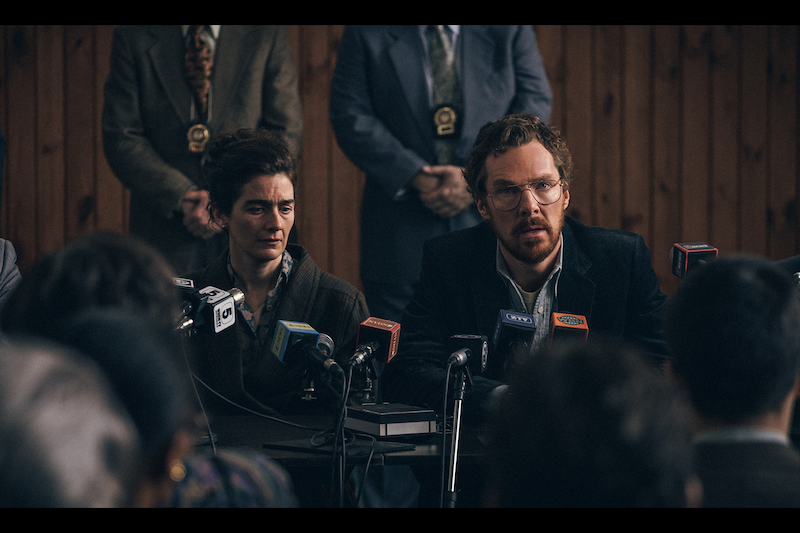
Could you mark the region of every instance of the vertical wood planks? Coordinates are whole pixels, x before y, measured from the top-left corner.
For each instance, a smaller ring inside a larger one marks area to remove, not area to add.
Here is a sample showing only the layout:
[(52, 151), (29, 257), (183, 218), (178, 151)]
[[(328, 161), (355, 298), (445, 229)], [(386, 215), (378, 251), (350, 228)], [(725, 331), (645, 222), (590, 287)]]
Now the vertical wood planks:
[(798, 140), (798, 26), (771, 26), (769, 40), (769, 112), (770, 122), (768, 135), (770, 140), (769, 152), (770, 186), (768, 204), (768, 229), (769, 254), (774, 260), (799, 254), (798, 247), (798, 167), (797, 162)]
[[(778, 259), (800, 254), (798, 223), (798, 26), (661, 26), (535, 25), (537, 39), (555, 98), (550, 122), (564, 133), (575, 160), (577, 173), (569, 213), (585, 223), (623, 229), (642, 234), (651, 251), (653, 265), (667, 294), (679, 283), (671, 274), (668, 253), (675, 242), (705, 241), (719, 248), (721, 254), (743, 251)], [(0, 25), (0, 122), (8, 147), (5, 160), (0, 236), (14, 243), (23, 272), (42, 254), (62, 246), (77, 235), (97, 229), (128, 231), (128, 192), (109, 170), (102, 151), (100, 121), (114, 25)], [(359, 215), (364, 175), (339, 150), (328, 117), (329, 90), (343, 25), (290, 25), (288, 29), (298, 69), (305, 125), (303, 153), (299, 164), (297, 235), (321, 267), (359, 287)]]
[(36, 105), (35, 124), (36, 173), (33, 177), (36, 184), (35, 208), (31, 212), (32, 218), (31, 222), (36, 231), (36, 249), (37, 255), (54, 251), (63, 245), (65, 236), (63, 225), (52, 222), (64, 220), (66, 211), (65, 200), (66, 181), (65, 156), (64, 77), (65, 73), (64, 57), (65, 27), (59, 25), (37, 26), (35, 43), (36, 49)]
[(622, 111), (621, 163), (622, 193), (623, 198), (620, 229), (641, 234), (649, 244), (652, 237), (652, 186), (651, 179), (652, 143), (650, 134), (652, 129), (652, 29), (647, 26), (627, 26), (622, 29), (623, 62), (621, 107)]

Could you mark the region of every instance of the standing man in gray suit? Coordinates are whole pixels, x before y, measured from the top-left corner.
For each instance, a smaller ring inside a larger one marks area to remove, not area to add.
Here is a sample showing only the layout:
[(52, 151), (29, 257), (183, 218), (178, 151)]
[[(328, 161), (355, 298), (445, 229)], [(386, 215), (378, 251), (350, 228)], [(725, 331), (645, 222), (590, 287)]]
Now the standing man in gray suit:
[[(121, 26), (115, 30), (109, 76), (106, 83), (102, 124), (104, 152), (113, 172), (131, 192), (130, 232), (144, 239), (162, 253), (178, 274), (203, 267), (221, 252), (224, 242), (217, 227), (208, 218), (208, 195), (201, 176), (201, 161), (205, 142), (216, 133), (259, 127), (281, 131), (294, 156), (299, 156), (301, 147), (302, 117), (297, 74), (286, 28), (282, 26), (154, 26)], [(187, 80), (187, 69), (193, 69), (191, 81)]]
[(347, 26), (340, 43), (332, 85), (330, 115), (338, 142), (347, 157), (366, 174), (361, 213), (361, 279), (371, 314), (398, 321), (411, 294), (411, 286), (419, 275), (423, 242), (429, 237), (475, 225), (480, 219), (460, 170), (482, 124), (511, 113), (531, 113), (549, 122), (552, 96), (534, 33), (530, 26), (374, 26)]

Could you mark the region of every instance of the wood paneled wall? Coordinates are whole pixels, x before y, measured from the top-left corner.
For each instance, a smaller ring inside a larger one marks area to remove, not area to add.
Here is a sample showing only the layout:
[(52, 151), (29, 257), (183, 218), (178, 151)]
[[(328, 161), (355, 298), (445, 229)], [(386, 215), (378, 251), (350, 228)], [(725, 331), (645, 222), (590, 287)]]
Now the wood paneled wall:
[[(562, 130), (575, 157), (577, 177), (573, 185), (570, 213), (586, 223), (635, 231), (645, 237), (664, 291), (670, 294), (678, 282), (671, 274), (668, 256), (674, 242), (704, 241), (718, 247), (721, 253), (748, 252), (779, 259), (800, 253), (798, 222), (798, 50), (800, 35), (799, 26), (564, 26), (534, 26), (555, 97), (552, 123)], [(15, 243), (23, 272), (42, 254), (59, 248), (79, 234), (99, 229), (128, 231), (128, 194), (109, 170), (101, 151), (100, 118), (113, 26), (0, 26), (0, 126), (7, 141), (0, 219), (0, 236)], [(364, 175), (339, 151), (328, 117), (328, 93), (342, 26), (294, 25), (288, 28), (299, 71), (304, 112), (304, 152), (299, 168), (297, 225), (300, 239), (321, 267), (358, 286), (358, 219)]]

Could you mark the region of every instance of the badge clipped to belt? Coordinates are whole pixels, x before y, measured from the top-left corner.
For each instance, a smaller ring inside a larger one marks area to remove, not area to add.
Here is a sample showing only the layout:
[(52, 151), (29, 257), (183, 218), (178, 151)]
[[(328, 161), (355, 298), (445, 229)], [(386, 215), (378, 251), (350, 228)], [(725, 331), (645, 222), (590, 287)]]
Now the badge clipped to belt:
[(202, 153), (210, 137), (209, 129), (203, 124), (198, 123), (191, 126), (189, 129), (187, 134), (188, 146), (189, 151), (193, 153)]
[(447, 138), (459, 135), (460, 122), (460, 118), (454, 106), (447, 104), (438, 107), (433, 111), (432, 115), (434, 130), (435, 138)]

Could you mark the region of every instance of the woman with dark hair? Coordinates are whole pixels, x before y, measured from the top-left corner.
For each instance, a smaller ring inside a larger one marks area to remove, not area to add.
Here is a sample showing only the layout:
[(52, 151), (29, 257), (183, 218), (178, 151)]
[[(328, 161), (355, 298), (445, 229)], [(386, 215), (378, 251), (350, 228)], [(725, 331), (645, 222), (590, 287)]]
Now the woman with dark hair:
[[(265, 130), (246, 129), (214, 138), (208, 146), (204, 172), (209, 192), (212, 217), (228, 235), (228, 249), (206, 269), (182, 276), (194, 280), (196, 287), (212, 286), (225, 290), (238, 287), (246, 297), (237, 314), (235, 326), (218, 333), (199, 333), (192, 336), (197, 373), (208, 386), (232, 403), (221, 401), (217, 395), (210, 395), (206, 404), (217, 412), (241, 412), (238, 407), (269, 414), (304, 411), (314, 403), (301, 400), (304, 370), (283, 363), (269, 350), (279, 320), (303, 323), (333, 339), (335, 359), (343, 366), (355, 348), (359, 324), (369, 316), (363, 295), (349, 283), (321, 270), (303, 247), (288, 242), (295, 219), (295, 188), (297, 181), (295, 162), (281, 138)], [(334, 407), (336, 402), (322, 403)]]

